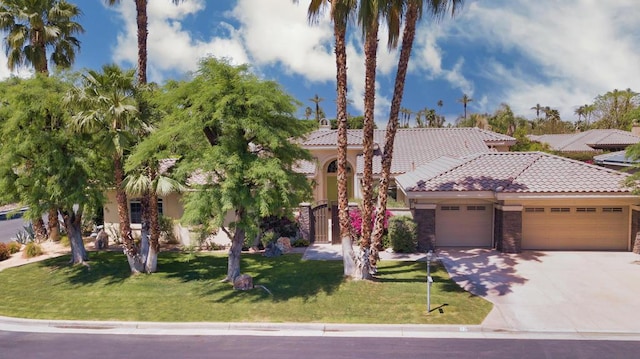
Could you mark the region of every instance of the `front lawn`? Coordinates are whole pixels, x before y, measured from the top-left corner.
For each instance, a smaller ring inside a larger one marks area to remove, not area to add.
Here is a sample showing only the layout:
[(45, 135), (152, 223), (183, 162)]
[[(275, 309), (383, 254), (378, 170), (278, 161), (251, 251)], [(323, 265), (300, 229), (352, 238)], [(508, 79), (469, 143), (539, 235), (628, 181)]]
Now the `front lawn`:
[(68, 267), (69, 256), (65, 256), (6, 270), (0, 272), (0, 316), (51, 319), (193, 322), (304, 322), (345, 323), (428, 324), (479, 324), (490, 311), (490, 303), (463, 290), (450, 279), (445, 269), (437, 265), (432, 265), (433, 286), (431, 292), (431, 309), (440, 307), (427, 316), (426, 305), (426, 263), (382, 261), (379, 267), (379, 278), (375, 281), (350, 281), (342, 279), (342, 261), (306, 261), (298, 254), (289, 254), (275, 258), (268, 258), (254, 254), (243, 254), (242, 271), (254, 277), (254, 284), (265, 285), (274, 295), (260, 289), (235, 292), (230, 284), (218, 282), (226, 275), (227, 257), (208, 253), (186, 253), (164, 252), (159, 255), (158, 274), (131, 276), (124, 255), (118, 252), (91, 252), (90, 268), (82, 266)]

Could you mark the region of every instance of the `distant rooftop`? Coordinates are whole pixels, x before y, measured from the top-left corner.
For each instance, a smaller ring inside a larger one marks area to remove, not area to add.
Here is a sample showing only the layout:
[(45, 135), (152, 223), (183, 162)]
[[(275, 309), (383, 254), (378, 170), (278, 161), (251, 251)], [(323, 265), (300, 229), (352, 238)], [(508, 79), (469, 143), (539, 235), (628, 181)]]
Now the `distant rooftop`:
[(630, 145), (635, 144), (640, 142), (640, 136), (635, 135), (631, 132), (614, 129), (596, 129), (578, 133), (564, 134), (528, 135), (529, 139), (536, 142), (547, 143), (552, 150), (563, 152), (598, 152), (603, 150), (622, 149)]

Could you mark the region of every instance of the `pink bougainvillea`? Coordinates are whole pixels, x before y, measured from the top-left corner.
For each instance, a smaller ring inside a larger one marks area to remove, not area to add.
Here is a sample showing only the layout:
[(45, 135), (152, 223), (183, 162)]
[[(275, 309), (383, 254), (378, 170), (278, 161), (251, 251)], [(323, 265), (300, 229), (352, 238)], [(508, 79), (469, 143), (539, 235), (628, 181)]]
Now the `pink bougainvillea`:
[[(349, 211), (350, 221), (354, 232), (358, 237), (361, 235), (362, 227), (362, 215), (360, 209), (354, 209)], [(384, 220), (384, 228), (387, 229), (388, 225), (388, 220), (393, 214), (388, 210), (386, 210)], [(376, 222), (375, 221), (376, 212), (374, 211), (371, 218), (372, 223)]]

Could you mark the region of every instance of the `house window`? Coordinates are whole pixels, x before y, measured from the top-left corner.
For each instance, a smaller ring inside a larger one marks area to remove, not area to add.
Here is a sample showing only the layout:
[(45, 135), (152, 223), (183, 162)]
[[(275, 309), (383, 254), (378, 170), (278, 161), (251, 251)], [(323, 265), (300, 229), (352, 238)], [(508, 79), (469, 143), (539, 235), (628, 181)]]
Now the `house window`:
[(527, 207), (529, 208), (525, 208), (525, 212), (530, 213), (544, 213), (545, 211), (545, 209), (540, 207)]
[(459, 211), (460, 209), (460, 207), (458, 206), (441, 206), (441, 210), (444, 211)]
[(484, 211), (486, 210), (486, 206), (467, 206), (467, 211)]
[[(337, 164), (337, 160), (333, 160), (328, 166), (327, 169), (327, 173), (337, 173), (338, 166)], [(351, 167), (347, 162), (347, 172), (349, 175), (352, 171)]]
[(596, 208), (588, 207), (578, 207), (577, 209), (576, 207), (576, 212), (581, 213), (594, 213), (596, 212)]
[(552, 213), (568, 213), (570, 212), (570, 208), (551, 208), (550, 211)]
[(620, 207), (604, 207), (603, 209), (602, 207), (602, 212), (607, 213), (620, 213), (622, 212), (622, 208)]
[[(142, 220), (142, 207), (141, 203), (139, 199), (131, 199), (130, 202), (130, 216), (132, 224), (140, 224)], [(161, 216), (163, 213), (163, 200), (160, 198), (158, 198), (158, 212)]]

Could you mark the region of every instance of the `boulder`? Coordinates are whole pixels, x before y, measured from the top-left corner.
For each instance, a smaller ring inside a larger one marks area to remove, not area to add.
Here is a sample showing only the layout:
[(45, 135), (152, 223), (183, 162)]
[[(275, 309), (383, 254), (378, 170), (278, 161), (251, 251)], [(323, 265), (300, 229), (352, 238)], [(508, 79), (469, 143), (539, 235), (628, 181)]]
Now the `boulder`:
[(94, 244), (96, 250), (100, 250), (107, 249), (109, 244), (109, 239), (108, 235), (104, 229), (101, 229), (99, 233), (97, 235)]
[(290, 252), (292, 248), (290, 239), (287, 237), (281, 237), (277, 240), (276, 245), (280, 250), (282, 253), (286, 253)]
[(253, 281), (252, 277), (247, 274), (243, 274), (235, 278), (233, 285), (235, 290), (249, 290), (254, 288)]

